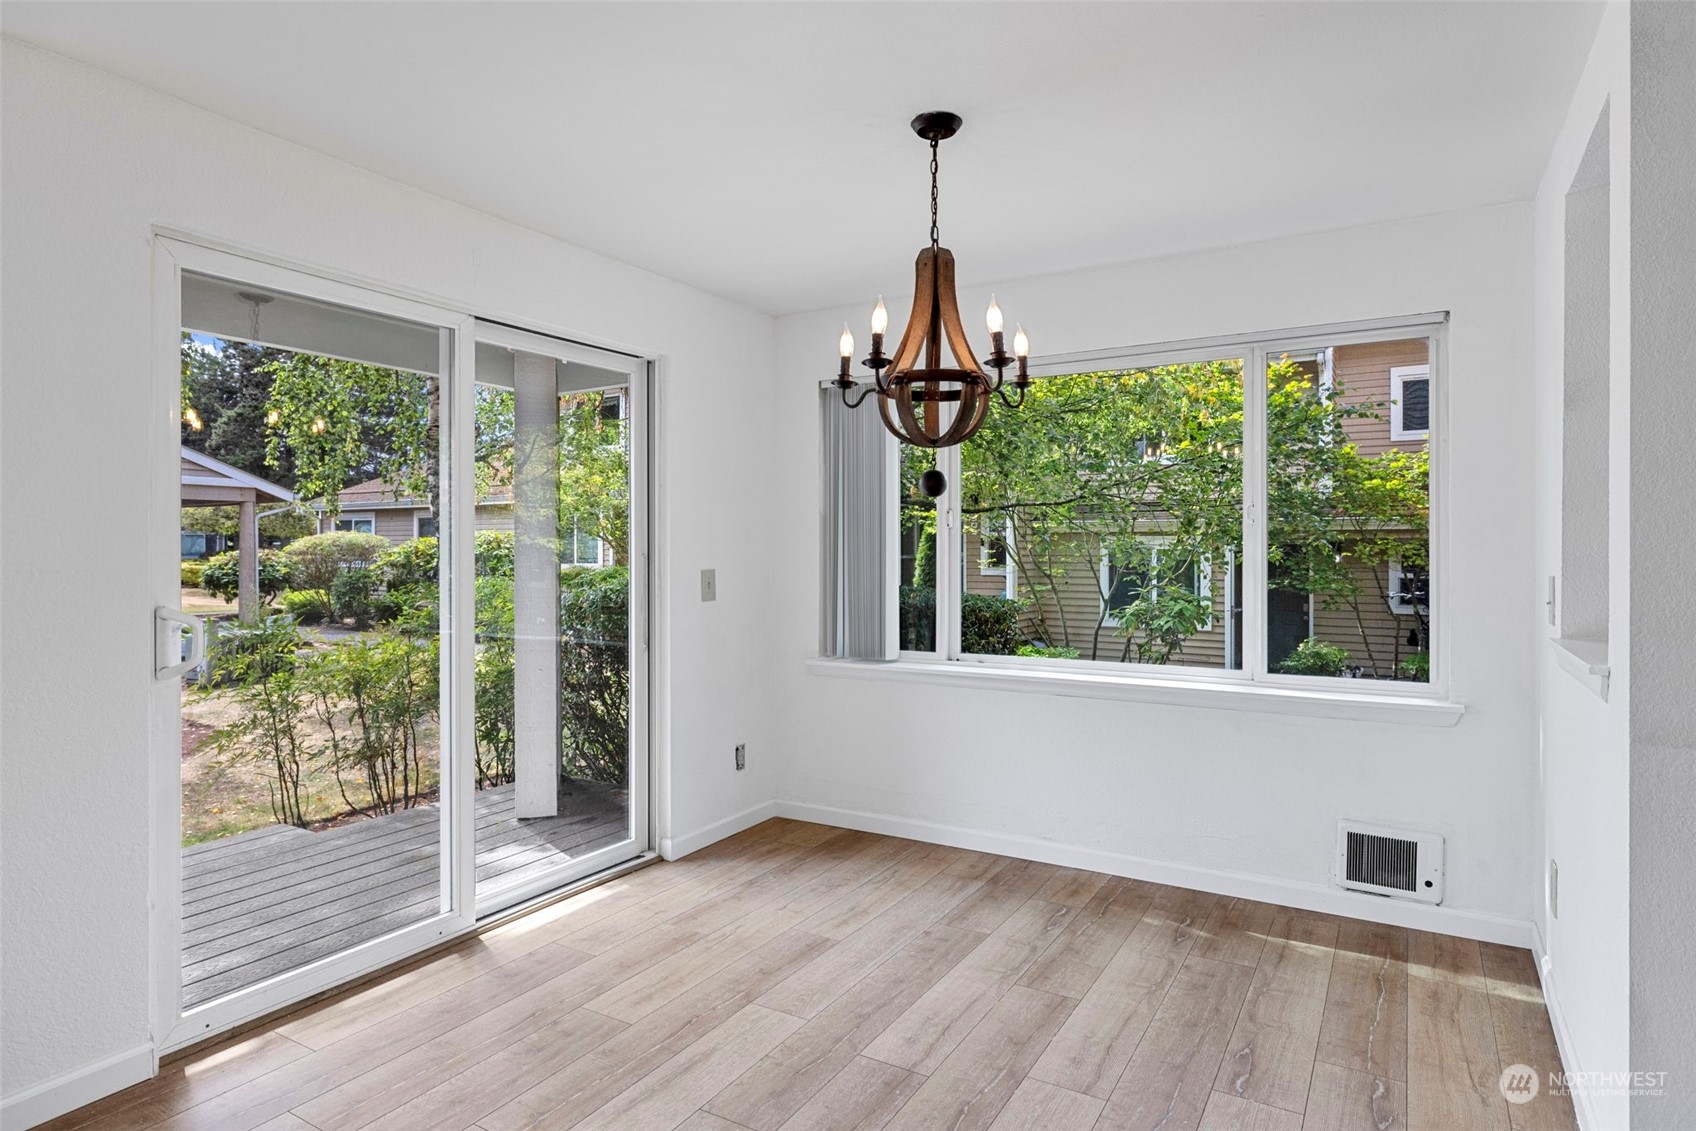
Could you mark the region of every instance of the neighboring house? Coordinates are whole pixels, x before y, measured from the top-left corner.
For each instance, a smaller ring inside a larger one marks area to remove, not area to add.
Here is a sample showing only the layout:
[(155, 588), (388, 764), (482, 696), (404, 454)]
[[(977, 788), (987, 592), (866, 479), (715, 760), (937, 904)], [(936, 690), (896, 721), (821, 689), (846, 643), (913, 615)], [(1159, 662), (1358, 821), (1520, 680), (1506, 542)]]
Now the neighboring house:
[[(1067, 563), (1061, 577), (1020, 577), (1015, 531), (1010, 528), (986, 536), (967, 530), (964, 561), (965, 592), (1026, 600), (1021, 627), (1035, 640), (1079, 649), (1083, 657), (1104, 660), (1137, 659), (1112, 614), (1137, 599), (1147, 578), (1105, 559), (1099, 534), (1079, 531), (1075, 549), (1051, 556)], [(1362, 594), (1357, 602), (1327, 609), (1320, 598), (1273, 586), (1268, 597), (1269, 662), (1276, 665), (1309, 635), (1348, 648), (1352, 664), (1381, 678), (1392, 678), (1401, 660), (1424, 648), (1428, 611), (1423, 590), (1411, 601), (1403, 597), (1414, 587), (1394, 562), (1385, 568), (1347, 561)], [(1366, 457), (1392, 450), (1417, 451), (1426, 448), (1429, 432), (1429, 372), (1424, 339), (1337, 347), (1296, 362), (1311, 371), (1320, 389), (1342, 388), (1342, 402), (1376, 404), (1376, 416), (1345, 419), (1346, 438)], [(1234, 560), (1185, 562), (1180, 571), (1186, 584), (1213, 606), (1208, 627), (1187, 639), (1169, 663), (1209, 667), (1241, 667), (1243, 660), (1241, 576)], [(1154, 534), (1141, 540), (1155, 556), (1162, 552), (1162, 538)], [(910, 575), (913, 546), (903, 545), (904, 580)], [(1421, 645), (1409, 645), (1410, 630), (1417, 633)]]
[[(350, 487), (338, 495), (340, 513), (332, 519), (319, 503), (318, 533), (336, 530), (378, 534), (396, 545), (415, 538), (438, 535), (436, 518), (427, 500), (396, 496), (396, 488), (379, 478)], [(599, 567), (612, 564), (611, 552), (595, 535), (573, 530), (561, 538), (561, 564)], [(515, 528), (513, 501), (509, 494), (487, 496), (475, 503), (474, 530), (512, 533)]]

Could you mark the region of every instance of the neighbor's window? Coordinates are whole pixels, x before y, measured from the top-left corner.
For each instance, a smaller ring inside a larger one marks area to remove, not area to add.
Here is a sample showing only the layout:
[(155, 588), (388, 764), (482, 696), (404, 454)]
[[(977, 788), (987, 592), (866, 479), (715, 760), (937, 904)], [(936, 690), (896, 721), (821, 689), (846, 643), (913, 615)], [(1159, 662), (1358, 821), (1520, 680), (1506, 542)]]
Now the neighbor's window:
[(1390, 429), (1392, 441), (1423, 440), (1429, 438), (1429, 365), (1393, 367), (1390, 371)]
[(597, 567), (602, 564), (602, 544), (599, 538), (585, 530), (581, 520), (573, 520), (568, 529), (562, 529), (560, 541), (561, 565)]
[[(918, 491), (919, 475), (939, 463), (938, 453), (904, 447), (899, 495), (901, 649), (949, 659), (1024, 665), (1112, 665), (1272, 682), (1321, 677), (1428, 683), (1431, 634), (1430, 467), (1435, 341), (1442, 319), (1404, 320), (1395, 331), (1336, 330), (1231, 340), (1230, 346), (1141, 351), (1157, 363), (1102, 364), (1037, 377), (1021, 409), (996, 406), (973, 439), (939, 456), (949, 485), (939, 501)], [(938, 602), (943, 585), (959, 599)]]
[(336, 531), (365, 533), (369, 534), (374, 532), (374, 518), (370, 516), (350, 516), (344, 515), (336, 518), (333, 525)]

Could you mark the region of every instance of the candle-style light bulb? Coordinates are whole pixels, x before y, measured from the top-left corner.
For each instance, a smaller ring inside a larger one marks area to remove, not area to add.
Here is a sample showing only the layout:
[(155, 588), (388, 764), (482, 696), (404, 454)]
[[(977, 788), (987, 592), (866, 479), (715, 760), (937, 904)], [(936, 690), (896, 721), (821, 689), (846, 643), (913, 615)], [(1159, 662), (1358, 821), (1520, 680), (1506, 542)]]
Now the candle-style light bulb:
[(989, 332), (993, 335), (1002, 333), (1004, 329), (1004, 321), (1002, 312), (996, 301), (995, 296), (992, 294), (986, 315), (986, 319)]
[(882, 335), (886, 332), (888, 323), (888, 312), (881, 295), (880, 295), (871, 317), (871, 330), (874, 336)]
[(1014, 355), (1021, 360), (1027, 359), (1029, 355), (1029, 342), (1028, 338), (1021, 325), (1016, 327), (1014, 342)]
[(845, 359), (852, 357), (854, 350), (854, 340), (847, 324), (845, 322), (839, 341), (840, 356)]

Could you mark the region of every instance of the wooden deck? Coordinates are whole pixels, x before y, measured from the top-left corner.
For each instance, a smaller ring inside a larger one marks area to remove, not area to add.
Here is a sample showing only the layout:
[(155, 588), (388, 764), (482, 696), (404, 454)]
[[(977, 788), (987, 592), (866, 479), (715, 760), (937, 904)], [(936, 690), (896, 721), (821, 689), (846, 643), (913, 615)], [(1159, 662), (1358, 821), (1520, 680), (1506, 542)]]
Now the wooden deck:
[[(183, 850), (183, 963), (185, 1007), (192, 1007), (434, 915), (440, 901), (440, 809), (430, 805), (319, 832), (278, 825)], [(625, 791), (581, 780), (562, 784), (560, 814), (552, 818), (516, 820), (512, 784), (476, 794), (476, 881), (520, 884), (562, 863), (616, 843), (628, 835)]]

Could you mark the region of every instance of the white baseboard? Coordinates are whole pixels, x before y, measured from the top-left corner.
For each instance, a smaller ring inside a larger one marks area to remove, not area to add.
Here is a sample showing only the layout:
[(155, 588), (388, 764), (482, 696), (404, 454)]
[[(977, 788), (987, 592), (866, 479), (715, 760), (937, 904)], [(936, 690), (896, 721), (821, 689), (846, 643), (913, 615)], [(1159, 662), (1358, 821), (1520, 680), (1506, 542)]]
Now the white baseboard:
[(95, 1063), (50, 1079), (0, 1101), (0, 1131), (23, 1131), (149, 1078), (155, 1074), (156, 1063), (152, 1044), (145, 1044), (113, 1055)]
[(720, 840), (780, 815), (777, 801), (767, 801), (693, 832), (679, 837), (662, 838), (659, 845), (660, 856), (669, 861), (686, 856)]
[[(1548, 950), (1534, 921), (1530, 926), (1533, 939), (1531, 949), (1535, 959), (1542, 992), (1564, 1070), (1571, 1075), (1583, 1071), (1562, 1010), (1553, 971), (1548, 962)], [(1595, 1110), (1590, 1094), (1585, 1089), (1574, 1089), (1570, 1093), (1580, 1131), (1620, 1131), (1620, 1129), (1606, 1127)]]
[(992, 833), (909, 818), (779, 800), (772, 815), (1038, 861), (1358, 919), (1526, 948), (1533, 947), (1534, 937), (1530, 922), (1481, 912), (1397, 900), (1316, 884), (1172, 863), (1011, 834)]

